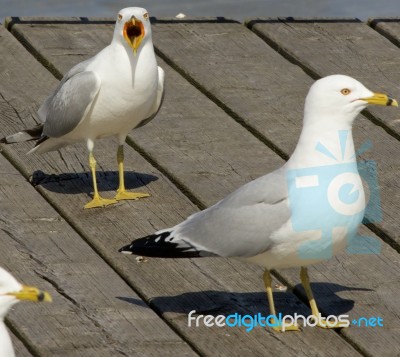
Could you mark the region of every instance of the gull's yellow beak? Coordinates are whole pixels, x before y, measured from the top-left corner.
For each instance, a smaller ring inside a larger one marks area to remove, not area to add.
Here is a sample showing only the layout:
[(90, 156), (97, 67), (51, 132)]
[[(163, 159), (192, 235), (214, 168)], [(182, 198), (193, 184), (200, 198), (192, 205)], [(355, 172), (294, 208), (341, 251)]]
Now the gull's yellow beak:
[(34, 287), (28, 286), (23, 285), (22, 289), (20, 291), (16, 292), (9, 293), (6, 295), (10, 295), (15, 297), (19, 300), (24, 300), (38, 302), (49, 302), (53, 301), (49, 293), (47, 292), (42, 291)]
[(145, 34), (145, 31), (143, 23), (134, 16), (132, 16), (131, 19), (124, 24), (123, 35), (128, 44), (132, 47), (133, 51), (136, 56), (137, 49), (138, 49)]
[(373, 96), (365, 98), (361, 98), (361, 100), (368, 102), (367, 103), (376, 105), (393, 106), (398, 107), (398, 102), (394, 99), (389, 97), (385, 94), (381, 93), (374, 93)]

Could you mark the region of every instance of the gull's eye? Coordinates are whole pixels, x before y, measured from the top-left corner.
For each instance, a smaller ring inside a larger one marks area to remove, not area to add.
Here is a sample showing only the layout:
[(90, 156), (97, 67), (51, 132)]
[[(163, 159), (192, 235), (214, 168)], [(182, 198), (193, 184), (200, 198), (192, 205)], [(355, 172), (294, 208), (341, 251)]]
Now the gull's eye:
[(144, 15), (143, 13), (143, 18), (146, 20), (148, 20), (149, 16), (148, 12), (147, 14), (146, 12)]
[(118, 21), (121, 21), (123, 17), (121, 14), (118, 14)]
[(343, 95), (347, 95), (351, 93), (351, 90), (347, 88), (345, 88), (341, 90), (341, 92)]

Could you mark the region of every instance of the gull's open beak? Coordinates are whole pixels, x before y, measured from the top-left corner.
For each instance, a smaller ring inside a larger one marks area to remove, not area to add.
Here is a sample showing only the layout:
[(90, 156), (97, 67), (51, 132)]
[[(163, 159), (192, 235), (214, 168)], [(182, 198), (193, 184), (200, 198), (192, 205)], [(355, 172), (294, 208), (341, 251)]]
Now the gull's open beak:
[(385, 94), (381, 93), (374, 93), (373, 96), (365, 98), (361, 98), (361, 100), (365, 101), (370, 104), (388, 106), (393, 106), (398, 107), (398, 102), (394, 99), (389, 97)]
[(19, 300), (25, 300), (37, 302), (50, 302), (53, 300), (48, 292), (42, 291), (34, 287), (28, 286), (23, 285), (22, 289), (20, 291), (16, 292), (9, 293), (6, 295), (10, 295), (15, 297)]
[(124, 24), (123, 35), (128, 44), (132, 47), (135, 55), (145, 34), (145, 31), (143, 23), (134, 16), (132, 16), (131, 19)]

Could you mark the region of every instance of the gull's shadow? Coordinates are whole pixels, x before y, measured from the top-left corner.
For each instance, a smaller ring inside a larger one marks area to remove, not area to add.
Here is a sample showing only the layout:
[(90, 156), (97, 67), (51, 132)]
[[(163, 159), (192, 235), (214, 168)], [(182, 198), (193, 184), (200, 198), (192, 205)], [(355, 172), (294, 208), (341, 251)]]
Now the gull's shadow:
[[(222, 315), (226, 316), (236, 313), (253, 315), (259, 313), (266, 316), (270, 314), (265, 292), (244, 293), (220, 291), (203, 291), (199, 292), (189, 292), (174, 296), (153, 297), (150, 302), (150, 306), (161, 313), (170, 312), (185, 314), (195, 310), (197, 314)], [(364, 289), (341, 286), (337, 284), (321, 283), (313, 283), (312, 286), (317, 303), (320, 307), (321, 313), (328, 315), (340, 315), (349, 312), (354, 307), (354, 300), (344, 299), (335, 294), (335, 292), (345, 291), (362, 290), (370, 291), (370, 289)], [(294, 313), (301, 314), (307, 316), (311, 313), (308, 304), (303, 303), (298, 297), (291, 292), (280, 292), (274, 291), (274, 299), (277, 313), (281, 312), (284, 315), (294, 315)], [(119, 299), (135, 305), (143, 306), (142, 300), (128, 297), (116, 297)], [(320, 293), (329, 291), (328, 298)]]
[[(35, 186), (40, 186), (52, 192), (67, 194), (73, 194), (84, 193), (91, 195), (93, 191), (92, 178), (91, 174), (89, 172), (83, 173), (63, 173), (58, 175), (54, 174), (47, 174), (39, 170), (34, 172), (30, 178), (30, 182)], [(98, 188), (99, 192), (112, 191), (116, 191), (118, 187), (118, 172), (114, 171), (97, 171), (96, 174)], [(132, 190), (146, 185), (153, 181), (158, 180), (158, 177), (153, 175), (142, 173), (126, 171), (125, 174), (125, 186), (127, 190)]]
[[(352, 310), (356, 301), (342, 298), (336, 294), (339, 292), (348, 291), (362, 291), (369, 292), (374, 290), (368, 288), (350, 287), (338, 284), (322, 282), (313, 282), (315, 283), (310, 283), (316, 302), (322, 314), (329, 315), (339, 315), (344, 314)], [(302, 300), (308, 304), (308, 300), (302, 284), (297, 284), (294, 289), (296, 293)]]

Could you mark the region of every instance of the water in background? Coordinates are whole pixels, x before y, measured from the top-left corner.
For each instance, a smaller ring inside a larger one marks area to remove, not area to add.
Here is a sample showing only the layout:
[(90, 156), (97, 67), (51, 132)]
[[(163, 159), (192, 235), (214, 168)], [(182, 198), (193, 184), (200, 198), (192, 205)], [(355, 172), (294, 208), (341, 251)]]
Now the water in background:
[(244, 19), (252, 17), (275, 17), (279, 16), (308, 17), (356, 17), (362, 20), (366, 20), (370, 17), (400, 17), (400, 0), (394, 0), (262, 0), (202, 0), (154, 0), (150, 1), (138, 0), (128, 1), (116, 0), (0, 0), (0, 22), (7, 16), (72, 16), (95, 17), (114, 17), (119, 10), (125, 7), (135, 6), (144, 7), (148, 10), (151, 16), (162, 17), (172, 17), (179, 13), (183, 13), (189, 16), (222, 16), (243, 21)]

